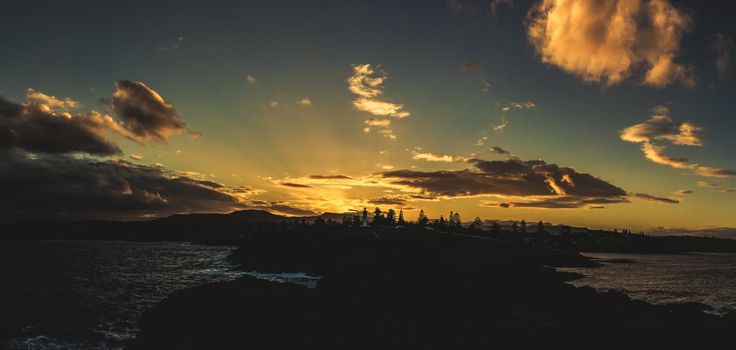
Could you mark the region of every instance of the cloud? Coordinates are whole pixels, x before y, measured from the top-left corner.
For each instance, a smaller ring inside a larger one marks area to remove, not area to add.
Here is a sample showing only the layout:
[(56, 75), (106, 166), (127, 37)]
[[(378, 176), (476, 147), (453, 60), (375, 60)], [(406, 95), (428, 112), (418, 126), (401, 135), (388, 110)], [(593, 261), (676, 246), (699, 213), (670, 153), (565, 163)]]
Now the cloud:
[(667, 114), (668, 112), (667, 108), (662, 106), (655, 107), (655, 113), (650, 119), (645, 122), (633, 125), (623, 130), (620, 135), (621, 139), (625, 141), (637, 143), (649, 143), (655, 140), (665, 140), (677, 145), (698, 146), (702, 146), (703, 142), (700, 134), (703, 129), (692, 122), (688, 121), (676, 125)]
[(677, 204), (681, 201), (674, 199), (661, 197), (657, 197), (649, 194), (643, 193), (635, 193), (630, 195), (632, 196), (632, 197), (644, 200), (649, 201), (660, 203), (673, 204)]
[(307, 107), (312, 106), (312, 101), (308, 98), (303, 98), (299, 100), (296, 103), (301, 106)]
[(375, 119), (371, 118), (366, 120), (365, 119), (365, 124), (369, 126), (385, 127), (389, 127), (391, 124), (391, 119)]
[(622, 197), (612, 198), (583, 198), (568, 196), (562, 196), (560, 197), (547, 198), (539, 200), (522, 202), (507, 202), (497, 203), (497, 206), (503, 208), (513, 208), (511, 207), (526, 208), (555, 209), (574, 209), (578, 208), (595, 209), (605, 208), (600, 204), (611, 204), (628, 203), (628, 200)]
[(111, 106), (121, 120), (123, 127), (132, 133), (137, 139), (152, 142), (167, 142), (169, 135), (186, 129), (186, 124), (172, 105), (164, 100), (159, 94), (142, 83), (126, 80), (118, 80), (116, 84), (116, 89), (111, 100)]
[(431, 162), (461, 162), (467, 158), (463, 156), (453, 155), (437, 155), (430, 152), (421, 153), (414, 151), (412, 157), (415, 160), (423, 160)]
[(138, 160), (139, 161), (143, 159), (143, 156), (136, 154), (130, 154), (129, 157), (134, 160)]
[[(541, 160), (525, 161), (513, 159), (502, 161), (489, 161), (477, 159), (470, 159), (466, 161), (474, 165), (473, 169), (428, 172), (407, 170), (398, 170), (385, 172), (380, 175), (390, 183), (414, 189), (425, 195), (453, 197), (488, 195), (506, 197), (520, 197), (532, 199), (533, 202), (548, 201), (554, 198), (566, 203), (567, 206), (581, 207), (589, 204), (614, 203), (625, 202), (626, 191), (605, 181), (584, 173), (579, 173), (571, 168), (549, 164)], [(532, 205), (526, 202), (518, 205)]]
[(620, 132), (620, 138), (624, 141), (641, 144), (641, 150), (645, 157), (656, 164), (666, 165), (678, 169), (690, 169), (699, 175), (709, 177), (725, 177), (736, 176), (736, 170), (725, 169), (706, 166), (690, 161), (686, 158), (669, 156), (664, 153), (666, 146), (654, 143), (658, 141), (666, 141), (676, 145), (701, 147), (704, 143), (701, 134), (704, 129), (687, 120), (679, 124), (674, 123), (668, 115), (668, 109), (663, 106), (654, 107), (654, 115), (645, 122), (636, 124), (626, 128)]
[(4, 193), (0, 198), (0, 220), (53, 219), (90, 219), (94, 218), (117, 219), (131, 219), (187, 212), (227, 212), (243, 207), (238, 198), (213, 183), (180, 176), (159, 166), (142, 165), (121, 161), (98, 161), (61, 155), (39, 155), (31, 157), (19, 151), (0, 152), (0, 192)]
[(52, 110), (65, 110), (76, 109), (81, 106), (79, 102), (75, 101), (70, 98), (66, 98), (60, 99), (54, 96), (51, 96), (35, 90), (31, 88), (28, 88), (26, 94), (26, 101), (30, 102), (44, 105), (48, 106)]
[(687, 190), (683, 189), (681, 190), (679, 190), (673, 193), (674, 196), (679, 197), (683, 197), (686, 195), (692, 194), (695, 193), (691, 190)]
[(715, 183), (704, 181), (697, 181), (696, 184), (698, 187), (703, 188), (720, 191), (718, 192), (731, 193), (736, 192), (736, 188), (731, 188), (725, 187)]
[(248, 74), (247, 74), (245, 78), (247, 83), (254, 85), (258, 83), (257, 79), (252, 75)]
[(503, 155), (510, 155), (512, 154), (508, 151), (502, 148), (497, 146), (493, 146), (490, 150), (490, 152)]
[(397, 137), (393, 132), (391, 129), (383, 129), (379, 131), (380, 134), (385, 137), (393, 140), (397, 139)]
[(397, 197), (381, 197), (372, 199), (371, 198), (368, 202), (371, 204), (378, 205), (389, 205), (400, 206), (405, 205), (407, 201), (406, 200), (405, 198)]
[(733, 33), (715, 33), (710, 41), (709, 47), (711, 52), (713, 53), (715, 57), (713, 61), (719, 78), (722, 79), (727, 79), (730, 75), (733, 69), (734, 63), (734, 59), (736, 56), (736, 38)]
[(353, 75), (348, 78), (348, 89), (358, 97), (353, 102), (354, 107), (358, 110), (381, 116), (400, 118), (408, 117), (410, 113), (404, 110), (402, 105), (378, 99), (383, 92), (383, 84), (388, 77), (386, 73), (378, 68), (373, 67), (371, 64), (360, 64), (358, 65), (353, 65)]
[(279, 184), (283, 186), (298, 188), (310, 188), (313, 187), (305, 184), (304, 184), (289, 182), (280, 182)]
[(327, 179), (336, 180), (334, 179), (348, 180), (353, 179), (353, 178), (346, 175), (339, 174), (337, 175), (310, 175), (309, 178), (313, 179), (322, 180)]
[(586, 81), (611, 85), (618, 84), (639, 70), (644, 70), (643, 84), (660, 87), (679, 81), (686, 86), (694, 86), (695, 79), (690, 68), (674, 62), (679, 51), (683, 35), (690, 30), (692, 21), (688, 14), (675, 8), (666, 0), (620, 0), (602, 1), (580, 0), (540, 0), (529, 11), (526, 22), (528, 39), (544, 63), (553, 65)]
[(508, 125), (509, 123), (504, 117), (499, 125), (492, 125), (492, 129), (495, 131), (499, 132), (503, 131)]
[(386, 116), (400, 118), (408, 117), (410, 113), (403, 110), (403, 105), (380, 100), (363, 98), (359, 98), (353, 101), (354, 107), (358, 110), (381, 116)]
[(531, 101), (526, 101), (528, 102), (511, 102), (508, 104), (502, 107), (502, 112), (507, 112), (513, 110), (530, 110), (535, 108), (536, 104), (535, 103)]
[(449, 0), (447, 3), (450, 10), (454, 12), (463, 14), (467, 16), (483, 16), (496, 17), (499, 9), (504, 6), (513, 7), (514, 0), (484, 0), (480, 1), (462, 0)]
[(74, 114), (56, 112), (46, 104), (38, 102), (22, 103), (14, 103), (0, 96), (0, 149), (19, 149), (31, 152), (37, 152), (53, 154), (80, 152), (101, 156), (108, 156), (122, 153), (119, 146), (107, 138), (108, 133), (114, 132), (123, 133), (121, 126), (111, 117), (94, 111), (84, 114)]
[(172, 51), (177, 49), (180, 48), (183, 43), (184, 39), (183, 35), (176, 38), (176, 39), (173, 43), (167, 46), (159, 46), (158, 49), (162, 51)]
[(460, 70), (463, 72), (467, 73), (476, 71), (479, 68), (477, 63), (473, 62), (469, 60), (467, 60), (460, 64)]
[(268, 106), (271, 108), (277, 108), (281, 105), (280, 104), (278, 101), (274, 100), (271, 100), (273, 101), (270, 101)]

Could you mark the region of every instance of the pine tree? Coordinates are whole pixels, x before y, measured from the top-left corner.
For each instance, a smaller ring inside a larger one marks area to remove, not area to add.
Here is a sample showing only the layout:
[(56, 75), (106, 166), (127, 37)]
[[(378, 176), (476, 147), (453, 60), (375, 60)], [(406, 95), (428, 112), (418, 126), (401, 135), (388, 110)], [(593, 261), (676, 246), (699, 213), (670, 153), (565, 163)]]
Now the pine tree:
[(394, 225), (396, 222), (396, 215), (394, 210), (393, 209), (389, 209), (387, 212), (385, 219), (386, 224), (390, 225)]
[(417, 220), (417, 224), (418, 224), (421, 226), (426, 226), (429, 222), (430, 221), (428, 217), (425, 214), (424, 210), (422, 209), (421, 209)]
[(376, 225), (382, 225), (384, 221), (384, 217), (380, 208), (376, 207), (376, 208), (374, 211), (373, 224)]
[(537, 225), (537, 232), (540, 233), (544, 231), (544, 225), (542, 221), (540, 220)]
[(398, 220), (398, 225), (404, 226), (406, 224), (405, 221), (403, 214), (403, 209), (400, 209)]
[(482, 226), (483, 224), (480, 218), (478, 217), (476, 217), (469, 227), (468, 226), (469, 230), (473, 231), (477, 231), (482, 230)]
[(521, 223), (520, 227), (520, 231), (523, 233), (526, 233), (526, 224), (525, 220), (522, 220)]
[(460, 228), (462, 225), (460, 214), (457, 212), (455, 212), (453, 218), (453, 226), (457, 228)]

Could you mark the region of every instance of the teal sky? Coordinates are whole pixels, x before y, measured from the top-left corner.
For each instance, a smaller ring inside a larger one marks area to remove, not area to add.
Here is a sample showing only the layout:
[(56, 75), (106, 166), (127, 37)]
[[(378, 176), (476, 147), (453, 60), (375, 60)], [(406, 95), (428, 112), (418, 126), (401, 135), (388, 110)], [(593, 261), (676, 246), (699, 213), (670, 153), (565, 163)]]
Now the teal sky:
[[(527, 31), (538, 1), (500, 1), (493, 16), (489, 6), (498, 1), (216, 1), (212, 2), (160, 1), (141, 2), (0, 0), (0, 95), (11, 101), (24, 102), (29, 88), (60, 98), (70, 98), (82, 105), (79, 110), (113, 113), (105, 102), (115, 90), (115, 80), (142, 82), (172, 104), (191, 130), (203, 133), (199, 138), (176, 134), (165, 143), (139, 144), (116, 137), (124, 153), (115, 157), (142, 164), (159, 163), (171, 170), (196, 172), (198, 177), (231, 186), (248, 186), (256, 190), (247, 200), (283, 203), (313, 212), (341, 211), (373, 205), (371, 199), (389, 195), (410, 211), (424, 207), (432, 217), (457, 209), (467, 220), (479, 215), (484, 218), (545, 220), (598, 227), (694, 227), (736, 225), (732, 212), (736, 205), (736, 181), (732, 175), (714, 177), (698, 175), (694, 169), (678, 169), (646, 159), (639, 143), (623, 141), (620, 131), (648, 120), (657, 106), (665, 106), (674, 126), (689, 120), (700, 128), (701, 146), (677, 145), (658, 138), (656, 144), (666, 146), (666, 155), (722, 170), (736, 169), (733, 100), (736, 91), (730, 70), (735, 29), (727, 15), (728, 5), (700, 4), (695, 1), (642, 1), (667, 4), (689, 19), (672, 47), (665, 48), (688, 73), (658, 86), (642, 82), (649, 68), (645, 61), (634, 64), (622, 81), (590, 81), (551, 58), (547, 62)], [(523, 160), (539, 159), (586, 173), (632, 193), (672, 199), (675, 203), (634, 198), (596, 210), (585, 207), (558, 209), (493, 206), (523, 199), (500, 196), (438, 196), (432, 201), (407, 200), (398, 188), (353, 188), (339, 192), (317, 186), (298, 188), (281, 185), (316, 174), (343, 174), (357, 179), (392, 170), (434, 171), (473, 168), (466, 162), (430, 162), (412, 157), (424, 153), (504, 161), (508, 156), (488, 152), (495, 145)], [(347, 79), (355, 74), (354, 67), (365, 63), (387, 76), (381, 87), (380, 99), (403, 106), (411, 115), (404, 118), (377, 116), (353, 106), (357, 96), (348, 89)], [(390, 119), (394, 139), (380, 135), (381, 126), (363, 131), (367, 118)], [(513, 103), (533, 103), (534, 107), (502, 110)], [(713, 63), (720, 57), (726, 57), (726, 69)], [(678, 190), (693, 190), (692, 194), (676, 196)], [(726, 45), (713, 47), (722, 34)], [(506, 127), (498, 132), (492, 128), (506, 121)], [(701, 180), (721, 187), (704, 188)], [(309, 106), (296, 102), (309, 99)]]

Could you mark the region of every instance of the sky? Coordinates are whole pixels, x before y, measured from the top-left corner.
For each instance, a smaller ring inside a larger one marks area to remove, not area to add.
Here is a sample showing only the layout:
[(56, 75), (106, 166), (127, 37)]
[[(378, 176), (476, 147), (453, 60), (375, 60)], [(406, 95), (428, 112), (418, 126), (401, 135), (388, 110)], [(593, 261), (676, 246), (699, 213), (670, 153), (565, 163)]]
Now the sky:
[(148, 1), (144, 2), (0, 0), (0, 210), (0, 220), (140, 219), (182, 213), (260, 209), (290, 216), (379, 208), (401, 210), (413, 221), (421, 208), (432, 218), (457, 210), (463, 219), (538, 220), (597, 228), (703, 228), (736, 226), (736, 145), (733, 106), (736, 47), (736, 27), (728, 15), (734, 7), (726, 2), (655, 0), (579, 0), (291, 1)]

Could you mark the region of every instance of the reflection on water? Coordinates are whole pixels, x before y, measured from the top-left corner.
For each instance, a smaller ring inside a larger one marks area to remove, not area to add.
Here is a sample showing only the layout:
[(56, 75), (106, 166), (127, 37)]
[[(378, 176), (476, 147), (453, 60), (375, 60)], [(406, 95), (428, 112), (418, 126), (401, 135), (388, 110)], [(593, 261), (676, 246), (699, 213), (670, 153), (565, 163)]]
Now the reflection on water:
[(570, 283), (577, 286), (588, 286), (601, 290), (611, 289), (620, 291), (635, 299), (656, 303), (672, 303), (695, 302), (706, 304), (714, 308), (713, 312), (722, 314), (729, 310), (736, 310), (736, 254), (706, 253), (674, 254), (646, 254), (583, 253), (583, 255), (597, 259), (605, 265), (601, 268), (563, 268), (558, 270), (580, 273), (586, 277)]
[(210, 282), (231, 280), (243, 274), (234, 270), (225, 258), (233, 251), (234, 247), (192, 245), (184, 243), (93, 242), (92, 241), (48, 242), (20, 242), (0, 243), (0, 338), (0, 349), (8, 346), (15, 349), (109, 349), (120, 348), (136, 333), (138, 319), (143, 311), (157, 303), (174, 291)]

